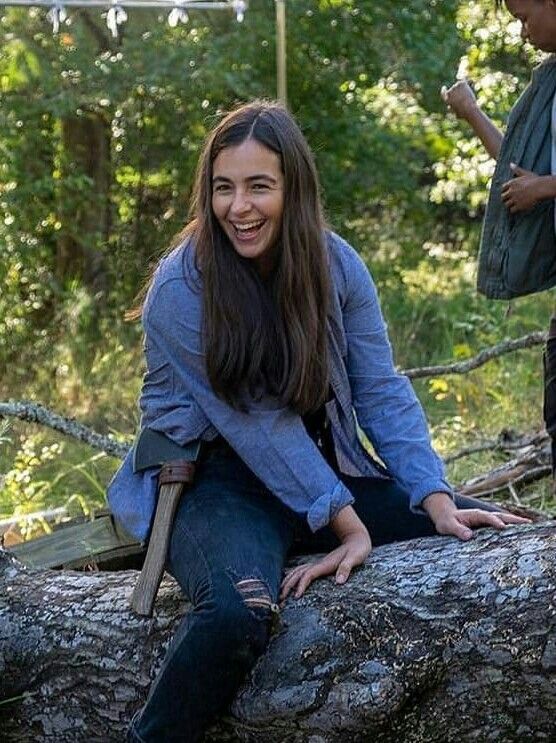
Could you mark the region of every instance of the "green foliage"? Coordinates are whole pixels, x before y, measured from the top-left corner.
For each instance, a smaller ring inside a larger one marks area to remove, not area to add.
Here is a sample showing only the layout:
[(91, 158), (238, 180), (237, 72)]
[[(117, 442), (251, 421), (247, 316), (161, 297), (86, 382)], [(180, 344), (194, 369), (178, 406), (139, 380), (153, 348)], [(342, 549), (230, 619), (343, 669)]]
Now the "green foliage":
[[(158, 12), (130, 10), (122, 41), (112, 40), (97, 10), (73, 10), (55, 38), (41, 9), (4, 9), (0, 18), (0, 284), (0, 396), (33, 398), (104, 430), (133, 433), (139, 417), (135, 406), (142, 368), (139, 327), (123, 324), (122, 317), (161, 250), (185, 223), (196, 161), (206, 135), (221, 112), (238, 101), (275, 95), (274, 2), (252, 0), (242, 26), (228, 13), (192, 11), (190, 24), (171, 30)], [(359, 248), (378, 281), (399, 364), (408, 367), (466, 357), (502, 338), (546, 326), (549, 298), (523, 299), (507, 319), (505, 306), (475, 296), (474, 275), (478, 237), (492, 165), (480, 145), (444, 107), (437, 91), (459, 72), (472, 78), (480, 102), (501, 127), (537, 57), (520, 44), (517, 26), (503, 9), (495, 13), (493, 0), (415, 0), (411, 2), (355, 0), (300, 0), (287, 6), (289, 103), (315, 151), (331, 224)], [(447, 453), (473, 437), (496, 435), (502, 426), (533, 427), (540, 421), (540, 371), (534, 354), (493, 364), (464, 378), (440, 378), (415, 385), (430, 416), (436, 443)], [(117, 463), (107, 458), (95, 459), (86, 448), (17, 423), (8, 442), (0, 431), (1, 513), (23, 513), (85, 498), (83, 509), (99, 506), (104, 485)], [(103, 155), (101, 140), (87, 150), (93, 161), (106, 167), (94, 170), (80, 154), (79, 126), (89, 121), (109, 144)], [(98, 262), (98, 276), (87, 276), (75, 251), (64, 252), (68, 238), (82, 244), (86, 263)], [(463, 471), (461, 463), (451, 472), (457, 480)]]
[[(57, 520), (74, 516), (91, 516), (96, 510), (105, 506), (105, 480), (107, 472), (112, 471), (104, 464), (107, 457), (103, 452), (92, 455), (85, 447), (73, 447), (64, 441), (52, 441), (52, 434), (41, 432), (22, 436), (13, 456), (11, 467), (2, 478), (0, 490), (0, 518), (17, 518), (20, 522), (20, 532), (23, 538), (30, 538), (38, 533), (51, 531), (50, 523), (42, 512), (58, 510)], [(32, 520), (25, 520), (31, 514), (35, 515)]]

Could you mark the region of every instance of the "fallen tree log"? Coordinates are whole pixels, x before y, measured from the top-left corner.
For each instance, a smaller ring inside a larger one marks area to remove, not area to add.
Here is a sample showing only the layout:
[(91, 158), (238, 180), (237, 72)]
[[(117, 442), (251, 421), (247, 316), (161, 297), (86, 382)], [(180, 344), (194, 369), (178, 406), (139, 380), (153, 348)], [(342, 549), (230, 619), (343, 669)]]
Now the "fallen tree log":
[[(253, 743), (314, 743), (492, 741), (556, 740), (556, 524), (549, 522), (495, 532), (482, 529), (468, 544), (442, 536), (378, 548), (343, 588), (325, 580), (315, 583), (301, 600), (289, 600), (282, 612), (283, 625), (235, 701), (230, 715), (218, 723), (207, 736), (213, 743), (232, 740)], [(152, 621), (132, 615), (127, 603), (137, 574), (134, 570), (114, 573), (27, 570), (5, 551), (0, 551), (0, 728), (4, 743), (98, 741), (121, 741), (132, 712), (142, 703), (181, 615), (188, 609), (171, 578), (163, 582)]]

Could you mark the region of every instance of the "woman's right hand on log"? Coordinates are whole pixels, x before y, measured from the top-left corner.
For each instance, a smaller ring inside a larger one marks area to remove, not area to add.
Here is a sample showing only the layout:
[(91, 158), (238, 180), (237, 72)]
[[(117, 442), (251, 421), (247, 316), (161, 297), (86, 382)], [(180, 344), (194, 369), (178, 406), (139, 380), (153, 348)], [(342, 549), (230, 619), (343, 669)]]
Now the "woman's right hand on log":
[(331, 520), (330, 525), (340, 540), (341, 545), (325, 556), (316, 561), (302, 564), (290, 571), (283, 580), (281, 587), (280, 599), (284, 601), (291, 591), (295, 591), (295, 597), (299, 598), (313, 581), (318, 578), (334, 574), (336, 583), (341, 584), (346, 582), (353, 568), (363, 563), (370, 553), (372, 548), (372, 544), (368, 531), (351, 506), (346, 506)]
[(479, 108), (475, 95), (469, 83), (465, 80), (461, 80), (449, 87), (443, 86), (440, 92), (443, 100), (455, 114), (459, 118), (469, 121), (471, 114)]

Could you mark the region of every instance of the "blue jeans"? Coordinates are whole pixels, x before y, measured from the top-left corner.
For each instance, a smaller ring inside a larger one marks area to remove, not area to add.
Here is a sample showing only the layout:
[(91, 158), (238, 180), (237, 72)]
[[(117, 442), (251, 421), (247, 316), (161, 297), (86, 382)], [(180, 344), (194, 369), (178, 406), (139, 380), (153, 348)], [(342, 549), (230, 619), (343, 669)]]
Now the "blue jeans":
[[(223, 446), (209, 451), (198, 468), (194, 485), (182, 498), (176, 516), (169, 550), (168, 569), (192, 604), (192, 609), (183, 619), (170, 646), (159, 674), (152, 686), (145, 707), (135, 717), (130, 727), (128, 740), (143, 743), (196, 743), (216, 716), (228, 707), (240, 685), (266, 647), (278, 612), (277, 604), (284, 565), (289, 552), (307, 553), (329, 551), (339, 543), (329, 526), (312, 535), (305, 523), (268, 491), (231, 449)], [(374, 545), (436, 534), (429, 517), (409, 512), (408, 495), (392, 481), (341, 476), (355, 498), (354, 508), (368, 528)], [(460, 498), (459, 507), (477, 507), (478, 503), (471, 498)]]

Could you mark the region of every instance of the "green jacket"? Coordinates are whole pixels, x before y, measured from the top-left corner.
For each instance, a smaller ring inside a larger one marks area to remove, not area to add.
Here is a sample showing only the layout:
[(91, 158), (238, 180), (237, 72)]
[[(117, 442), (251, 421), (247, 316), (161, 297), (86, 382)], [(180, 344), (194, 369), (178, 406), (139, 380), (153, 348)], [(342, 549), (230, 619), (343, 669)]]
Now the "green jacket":
[(511, 111), (492, 181), (481, 237), (477, 285), (478, 291), (493, 299), (507, 299), (548, 289), (556, 284), (556, 241), (554, 219), (554, 203), (552, 199), (539, 203), (531, 210), (512, 215), (503, 204), (501, 197), (501, 186), (511, 178), (510, 162), (541, 175), (551, 174), (551, 120), (553, 100), (556, 92), (556, 54), (534, 69), (531, 81)]

